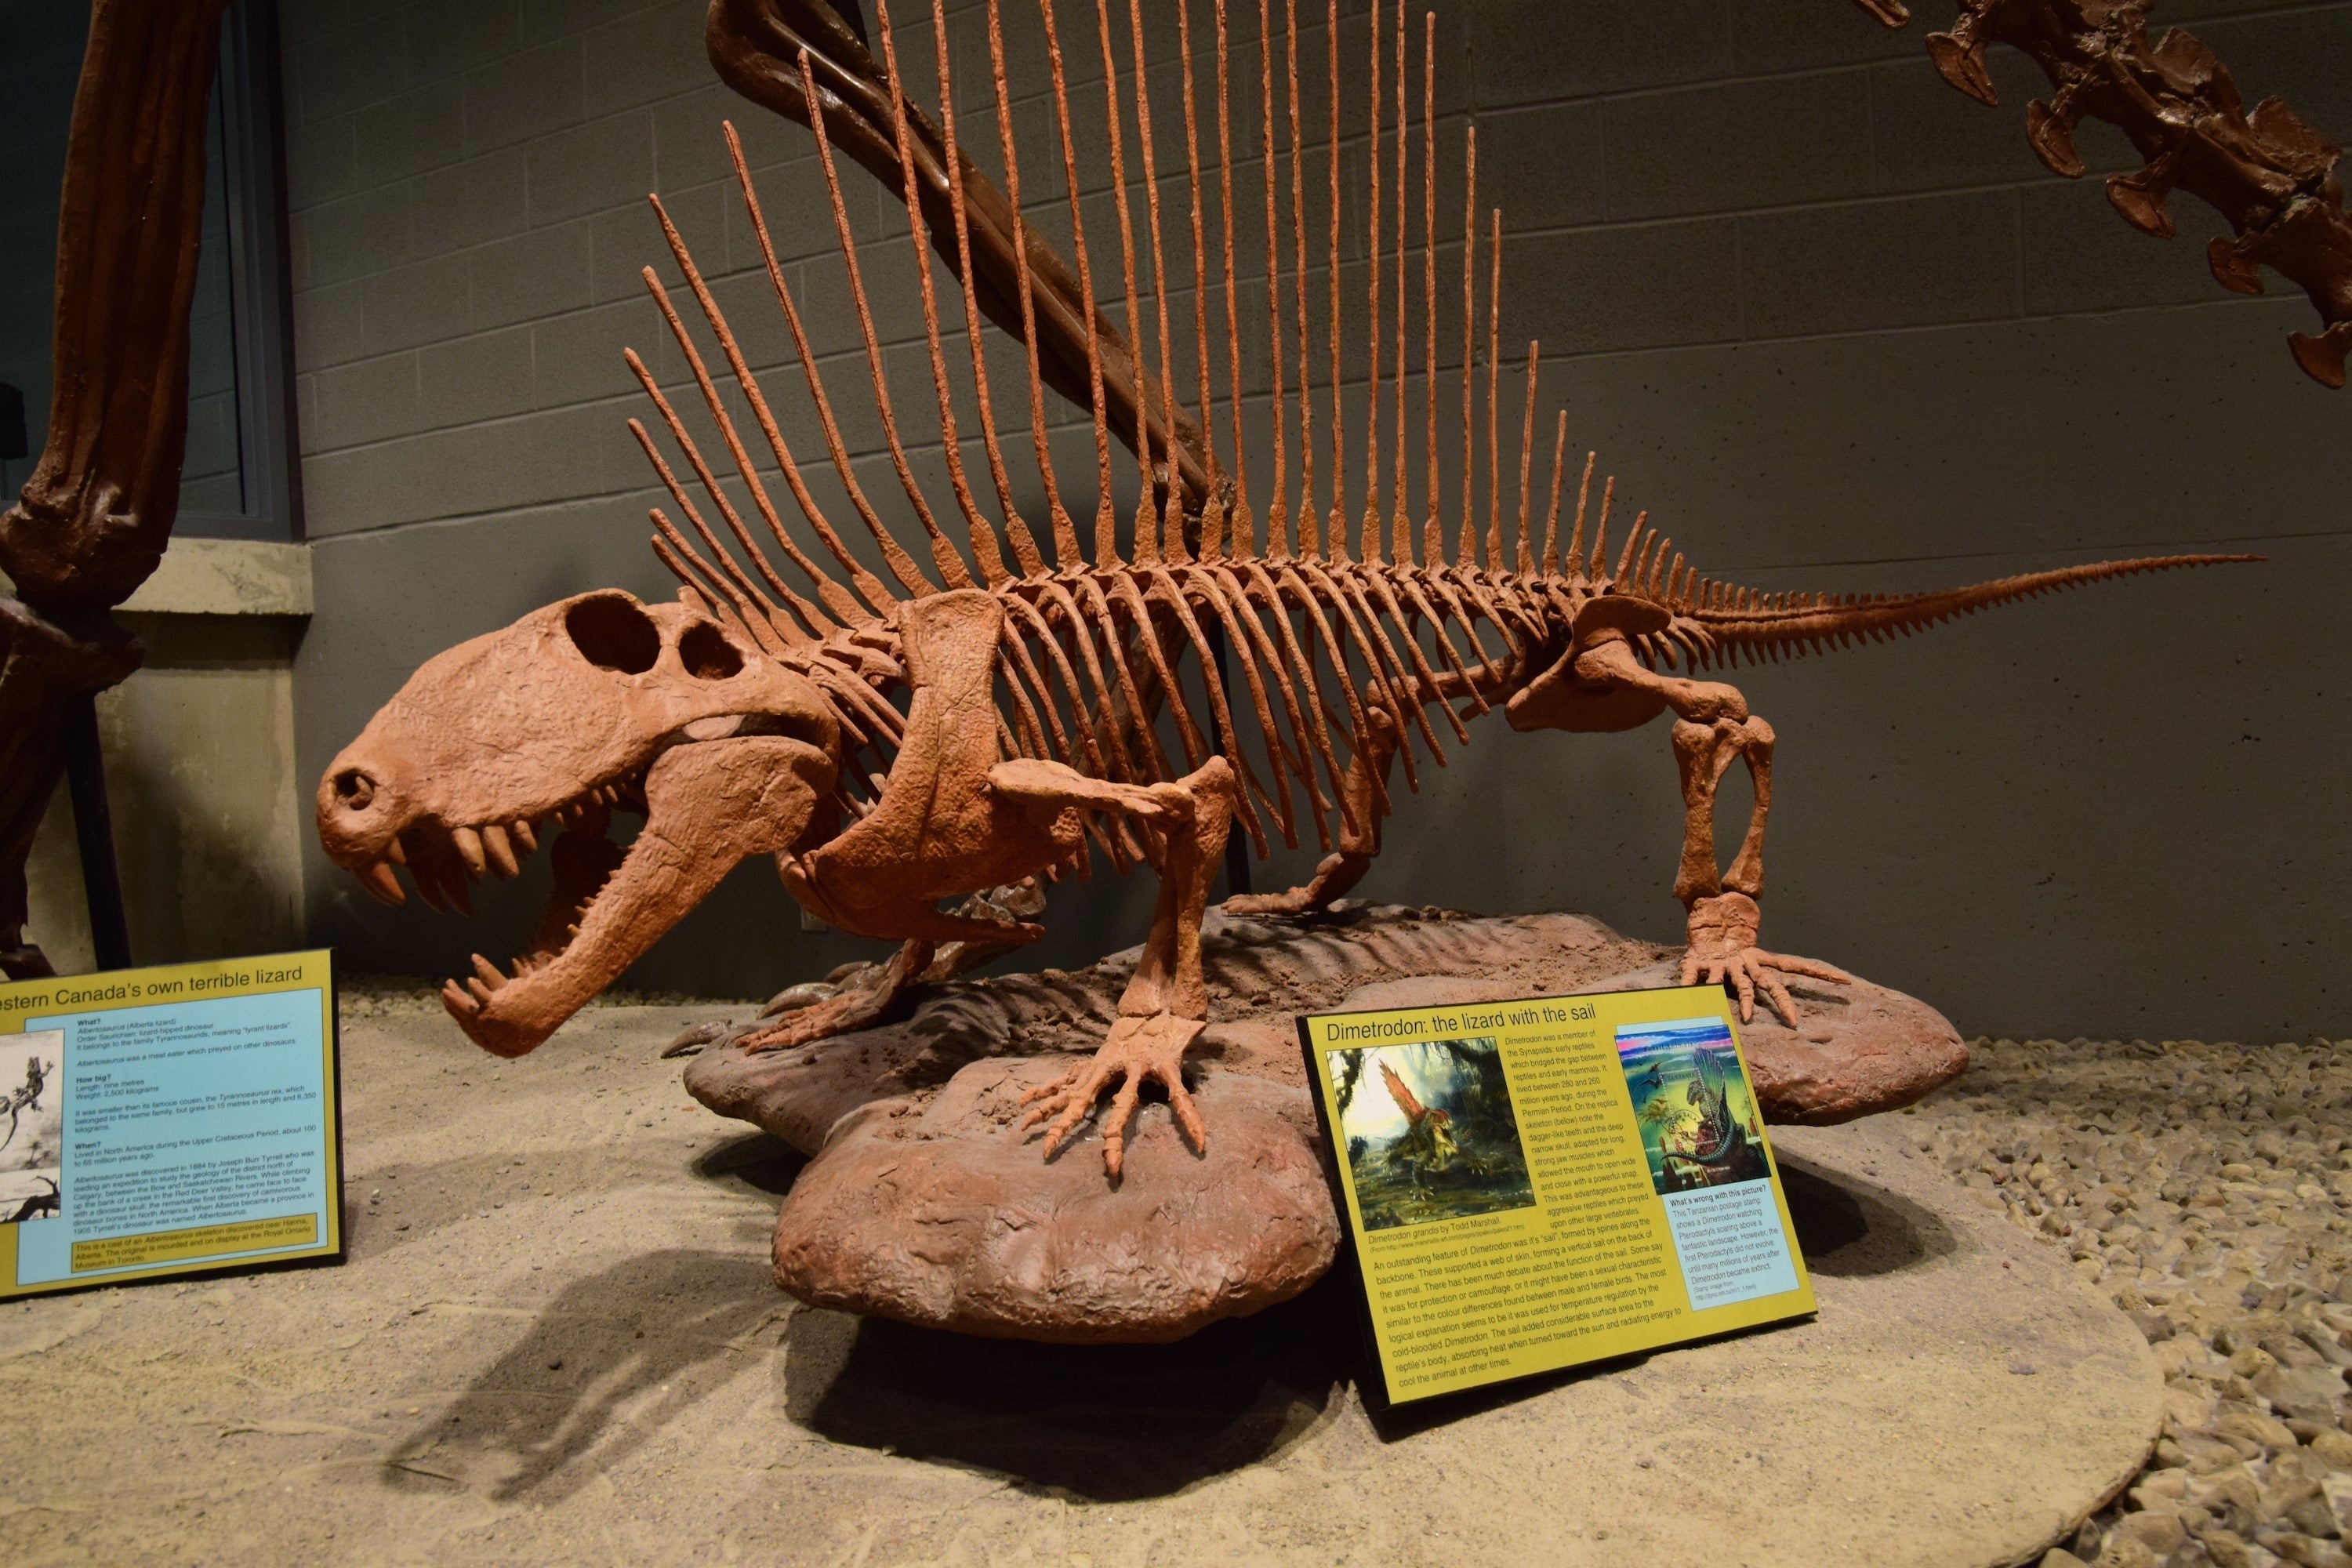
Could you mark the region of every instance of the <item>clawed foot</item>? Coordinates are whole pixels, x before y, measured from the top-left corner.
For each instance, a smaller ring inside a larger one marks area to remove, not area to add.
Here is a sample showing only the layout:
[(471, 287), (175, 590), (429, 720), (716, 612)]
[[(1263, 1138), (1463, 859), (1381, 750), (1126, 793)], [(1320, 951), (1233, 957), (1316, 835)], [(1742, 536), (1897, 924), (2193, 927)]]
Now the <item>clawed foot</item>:
[(748, 1055), (799, 1047), (836, 1035), (869, 1027), (884, 1021), (909, 992), (915, 978), (931, 960), (936, 945), (927, 941), (907, 942), (884, 965), (868, 965), (850, 973), (835, 973), (841, 987), (833, 994), (779, 1008), (790, 993), (777, 998), (762, 1016), (762, 1026), (739, 1037), (737, 1047)]
[(1688, 923), (1689, 944), (1681, 963), (1682, 984), (1730, 984), (1738, 998), (1741, 1022), (1752, 1022), (1757, 991), (1761, 989), (1784, 1024), (1796, 1027), (1798, 1008), (1779, 976), (1783, 973), (1851, 984), (1853, 977), (1832, 965), (1800, 957), (1772, 953), (1755, 946), (1761, 914), (1752, 898), (1733, 891), (1696, 900), (1690, 910)]
[(1046, 1134), (1045, 1150), (1048, 1157), (1090, 1112), (1102, 1091), (1116, 1082), (1119, 1085), (1109, 1113), (1101, 1125), (1107, 1174), (1115, 1182), (1122, 1173), (1126, 1134), (1146, 1081), (1157, 1080), (1166, 1089), (1171, 1112), (1196, 1151), (1205, 1150), (1205, 1129), (1181, 1077), (1182, 1054), (1205, 1023), (1164, 1013), (1150, 1017), (1120, 1017), (1094, 1058), (1073, 1067), (1054, 1082), (1026, 1090), (1021, 1103), (1037, 1102), (1023, 1123), (1024, 1131), (1058, 1114)]
[(1322, 910), (1354, 887), (1370, 866), (1370, 855), (1343, 850), (1326, 857), (1319, 864), (1315, 877), (1308, 882), (1279, 893), (1231, 895), (1221, 907), (1227, 915), (1244, 916), (1299, 915)]
[(1307, 912), (1316, 907), (1307, 887), (1298, 886), (1281, 893), (1259, 894), (1237, 894), (1228, 897), (1220, 907), (1228, 916), (1259, 916), (1295, 915)]

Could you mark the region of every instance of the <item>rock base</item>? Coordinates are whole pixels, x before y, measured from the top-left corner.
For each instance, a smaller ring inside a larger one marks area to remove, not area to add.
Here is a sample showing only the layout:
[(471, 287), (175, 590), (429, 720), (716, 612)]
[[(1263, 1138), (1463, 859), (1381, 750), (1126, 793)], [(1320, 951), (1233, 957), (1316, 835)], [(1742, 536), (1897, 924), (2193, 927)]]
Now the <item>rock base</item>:
[(1220, 1318), (1246, 1315), (1297, 1294), (1329, 1269), (1340, 1230), (1317, 1151), (1311, 1108), (1298, 1089), (1245, 1074), (1213, 1070), (1200, 1083), (1194, 1101), (1213, 1132), (1204, 1151), (1189, 1147), (1164, 1102), (1143, 1105), (1129, 1132), (1123, 1179), (1106, 1181), (1100, 1142), (1089, 1123), (1048, 1159), (1041, 1128), (1021, 1131), (1023, 1090), (1052, 1081), (1072, 1058), (986, 1059), (962, 1068), (926, 1107), (908, 1098), (874, 1101), (847, 1116), (787, 1196), (777, 1227), (773, 1267), (780, 1285), (810, 1303), (984, 1336), (1057, 1342), (1161, 1342), (1181, 1338)]
[[(1130, 1143), (1124, 1183), (1108, 1183), (1091, 1123), (1050, 1162), (1039, 1135), (1017, 1132), (1019, 1093), (1101, 1042), (1138, 955), (1133, 949), (1074, 974), (1053, 970), (939, 987), (903, 1021), (783, 1051), (749, 1056), (725, 1036), (687, 1068), (686, 1088), (711, 1110), (754, 1123), (812, 1156), (780, 1215), (774, 1252), (778, 1282), (804, 1301), (970, 1333), (1059, 1342), (1166, 1342), (1297, 1295), (1330, 1266), (1340, 1228), (1318, 1152), (1293, 1018), (1302, 1012), (1675, 985), (1679, 953), (1570, 914), (1484, 919), (1435, 910), (1345, 904), (1316, 921), (1210, 918), (1202, 931), (1212, 1020), (1188, 1058), (1210, 1143), (1200, 1152), (1184, 1144), (1164, 1106), (1146, 1104)], [(1949, 1024), (1922, 1002), (1863, 982), (1848, 986), (1807, 982), (1791, 989), (1806, 1011), (1793, 1030), (1761, 1008), (1741, 1035), (1767, 1122), (1832, 1124), (1911, 1103), (1965, 1068), (1967, 1050)]]

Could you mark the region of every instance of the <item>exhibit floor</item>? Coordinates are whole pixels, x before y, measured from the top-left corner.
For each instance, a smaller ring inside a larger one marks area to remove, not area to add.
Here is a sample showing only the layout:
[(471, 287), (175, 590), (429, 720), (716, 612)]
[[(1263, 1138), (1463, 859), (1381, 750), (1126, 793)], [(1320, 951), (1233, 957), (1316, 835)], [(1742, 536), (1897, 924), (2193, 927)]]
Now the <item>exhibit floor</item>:
[(768, 1279), (770, 1223), (799, 1157), (690, 1103), (656, 1050), (697, 1009), (599, 1007), (534, 1058), (502, 1065), (472, 1050), (422, 996), (350, 1004), (344, 1042), (352, 1258), (347, 1267), (100, 1292), (0, 1308), (0, 1531), (12, 1563), (1335, 1563), (1625, 1562), (1706, 1555), (1757, 1564), (1840, 1562), (1992, 1563), (2037, 1551), (2139, 1468), (2168, 1397), (2142, 1332), (2081, 1279), (2064, 1250), (2025, 1233), (1943, 1167), (1981, 1107), (1965, 1097), (1842, 1129), (1786, 1129), (1779, 1139), (1822, 1309), (1812, 1323), (1611, 1365), (1375, 1427), (1350, 1389), (1355, 1334), (1342, 1279), (1174, 1347), (1055, 1348), (973, 1341), (795, 1308)]

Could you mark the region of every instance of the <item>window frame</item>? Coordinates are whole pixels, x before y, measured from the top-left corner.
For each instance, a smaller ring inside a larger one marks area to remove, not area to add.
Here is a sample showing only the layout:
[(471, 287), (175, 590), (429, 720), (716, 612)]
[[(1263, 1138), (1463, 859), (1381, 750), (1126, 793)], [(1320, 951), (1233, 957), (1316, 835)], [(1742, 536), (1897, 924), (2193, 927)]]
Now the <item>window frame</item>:
[(183, 510), (173, 530), (180, 536), (302, 542), (304, 535), (291, 355), (292, 324), (278, 35), (274, 0), (233, 0), (224, 15), (215, 87), (222, 129), (232, 342), (236, 394), (238, 454), (244, 504), (238, 512)]

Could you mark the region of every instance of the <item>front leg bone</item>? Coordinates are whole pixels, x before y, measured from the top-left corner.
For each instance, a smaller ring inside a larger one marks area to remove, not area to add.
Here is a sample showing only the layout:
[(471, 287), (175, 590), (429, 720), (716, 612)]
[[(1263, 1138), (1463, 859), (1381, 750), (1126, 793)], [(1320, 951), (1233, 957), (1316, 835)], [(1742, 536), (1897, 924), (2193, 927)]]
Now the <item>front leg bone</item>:
[(845, 990), (832, 997), (780, 1015), (774, 1022), (740, 1037), (739, 1047), (747, 1055), (794, 1047), (841, 1034), (866, 1028), (884, 1020), (897, 1006), (931, 960), (936, 944), (926, 939), (906, 941), (891, 959), (864, 984)]
[(1205, 1130), (1181, 1079), (1181, 1055), (1205, 1026), (1207, 1000), (1199, 935), (1207, 893), (1230, 831), (1235, 795), (1234, 772), (1222, 757), (1211, 756), (1202, 768), (1172, 785), (1134, 786), (1088, 780), (1057, 764), (1030, 761), (1004, 763), (991, 772), (991, 786), (1017, 796), (1037, 812), (1079, 807), (1130, 812), (1161, 831), (1166, 842), (1153, 925), (1140, 961), (1119, 1004), (1119, 1018), (1097, 1056), (1023, 1098), (1035, 1106), (1024, 1127), (1054, 1118), (1045, 1146), (1048, 1157), (1087, 1116), (1106, 1087), (1119, 1086), (1103, 1129), (1106, 1173), (1115, 1181), (1122, 1174), (1126, 1134), (1146, 1081), (1159, 1081), (1168, 1092), (1173, 1115), (1197, 1150), (1205, 1150)]

